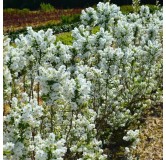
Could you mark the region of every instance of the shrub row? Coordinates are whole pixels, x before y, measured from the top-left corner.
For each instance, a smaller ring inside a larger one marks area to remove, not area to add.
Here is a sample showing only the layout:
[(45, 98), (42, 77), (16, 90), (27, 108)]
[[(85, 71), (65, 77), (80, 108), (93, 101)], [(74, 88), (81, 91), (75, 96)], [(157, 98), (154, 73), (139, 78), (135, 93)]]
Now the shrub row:
[[(77, 22), (76, 23), (68, 24), (62, 24), (56, 25), (56, 26), (52, 24), (44, 26), (40, 26), (33, 29), (36, 31), (42, 30), (46, 31), (49, 27), (50, 28), (52, 29), (54, 34), (58, 34), (64, 32), (68, 32), (75, 28), (76, 27), (81, 23)], [(20, 36), (19, 35), (19, 34), (23, 34), (23, 35), (27, 34), (27, 29), (25, 28), (26, 29), (22, 29), (17, 31), (5, 33), (5, 35), (9, 35), (8, 36), (11, 40), (12, 41)]]
[(70, 16), (72, 15), (66, 15), (65, 17), (65, 15), (61, 17), (61, 22), (64, 24), (68, 24), (75, 23), (80, 21), (80, 14), (76, 14), (74, 15)]
[[(123, 14), (127, 14), (135, 12), (134, 11), (132, 5), (124, 5), (120, 7)], [(156, 7), (156, 5), (147, 4), (148, 8), (149, 6), (150, 13), (153, 13), (157, 10), (159, 9)]]
[[(30, 0), (5, 0), (3, 6), (5, 8), (20, 8), (20, 9), (24, 8), (35, 9), (39, 9), (42, 2), (46, 3), (50, 3), (52, 5), (56, 8), (74, 8), (91, 6), (98, 3), (100, 0), (68, 0), (69, 1), (63, 0)], [(112, 3), (122, 6), (120, 5), (130, 5), (132, 4), (132, 0), (111, 0), (111, 4)], [(148, 0), (148, 3), (151, 4), (155, 4), (156, 2), (156, 0)], [(141, 0), (141, 4), (147, 4), (147, 0)], [(159, 2), (162, 6), (163, 2), (162, 0), (159, 0)]]
[(52, 5), (48, 3), (49, 4), (43, 3), (41, 3), (40, 6), (41, 10), (46, 12), (50, 12), (55, 10), (54, 6), (52, 6)]
[(4, 160), (14, 159), (17, 160), (102, 160), (115, 160), (124, 159), (128, 160), (137, 159), (131, 152), (136, 149), (139, 139), (139, 130), (140, 120), (149, 110), (150, 106), (159, 106), (162, 102), (162, 51), (163, 42), (162, 37), (163, 19), (162, 10), (156, 12), (152, 15), (147, 6), (141, 6), (140, 12), (124, 15), (120, 12), (120, 8), (115, 5), (111, 5), (108, 3), (99, 3), (95, 9), (88, 8), (83, 11), (81, 17), (81, 24), (72, 31), (73, 43), (70, 45), (65, 45), (61, 42), (54, 43), (57, 39), (50, 28), (45, 32), (42, 30), (36, 32), (30, 27), (28, 27), (28, 34), (15, 39), (15, 46), (10, 44), (10, 39), (4, 36), (4, 84), (4, 96), (5, 102), (11, 106), (11, 110), (9, 114), (4, 117)]

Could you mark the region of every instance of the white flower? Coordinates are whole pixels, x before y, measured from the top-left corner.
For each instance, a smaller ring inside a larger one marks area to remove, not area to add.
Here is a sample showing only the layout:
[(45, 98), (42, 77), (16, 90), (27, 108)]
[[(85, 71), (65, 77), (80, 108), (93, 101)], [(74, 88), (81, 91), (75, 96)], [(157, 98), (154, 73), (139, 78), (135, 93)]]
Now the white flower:
[(38, 160), (47, 160), (47, 153), (42, 150), (37, 150), (35, 155), (35, 159)]
[(6, 151), (12, 151), (14, 149), (14, 145), (16, 145), (11, 142), (7, 142), (4, 146), (3, 144), (3, 150)]

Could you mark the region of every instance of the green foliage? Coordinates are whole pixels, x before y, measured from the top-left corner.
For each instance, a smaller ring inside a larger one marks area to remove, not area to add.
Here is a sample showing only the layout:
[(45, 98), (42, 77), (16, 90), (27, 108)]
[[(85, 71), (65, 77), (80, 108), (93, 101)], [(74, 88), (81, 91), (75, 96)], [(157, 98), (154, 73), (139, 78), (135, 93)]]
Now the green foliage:
[[(133, 7), (131, 6), (133, 5), (124, 5), (120, 7), (122, 13), (125, 14), (133, 13), (134, 11)], [(154, 13), (157, 9), (158, 11), (158, 7), (156, 5), (146, 4), (149, 8), (151, 13)]]
[[(79, 23), (65, 24), (56, 24), (58, 25), (52, 24), (50, 22), (50, 24), (43, 26), (41, 26), (33, 28), (35, 31), (43, 30), (45, 31), (49, 28), (51, 28), (53, 30), (54, 34), (58, 34), (64, 32), (69, 32), (76, 27), (78, 27)], [(11, 38), (11, 42), (12, 41), (20, 36), (18, 35), (21, 34), (25, 34), (23, 35), (27, 34), (27, 30), (26, 28), (24, 29), (18, 30), (13, 32), (9, 32), (4, 35), (8, 35), (9, 38)]]
[(6, 9), (4, 9), (3, 12), (6, 13), (15, 13), (19, 10), (18, 9), (8, 8)]
[(132, 0), (132, 5), (134, 12), (138, 13), (140, 9), (140, 0)]
[(48, 4), (44, 3), (41, 3), (40, 6), (41, 10), (45, 12), (50, 12), (55, 10), (54, 6), (50, 5), (52, 4), (46, 3)]
[(4, 9), (3, 12), (9, 14), (25, 14), (29, 13), (30, 10), (27, 8), (25, 8), (21, 10), (20, 9), (6, 8), (8, 9)]
[(27, 13), (30, 11), (28, 8), (24, 8), (23, 7), (22, 12)]
[(64, 24), (69, 24), (77, 22), (81, 21), (80, 20), (80, 14), (76, 14), (72, 15), (66, 15), (61, 17), (61, 22)]
[(56, 36), (56, 42), (60, 41), (65, 44), (67, 45), (71, 45), (73, 40), (72, 35), (71, 37), (71, 32), (64, 32), (66, 33), (61, 33)]
[(124, 5), (120, 7), (122, 13), (125, 14), (133, 13), (134, 11), (132, 6), (130, 5)]
[(94, 34), (100, 31), (100, 27), (98, 26), (94, 27), (92, 30), (93, 35)]
[[(43, 2), (45, 3), (49, 3), (53, 4), (55, 8), (83, 8), (87, 6), (96, 6), (97, 2), (99, 2), (99, 0), (67, 0), (35, 0), (3, 0), (3, 7), (6, 8), (17, 8), (21, 9), (24, 8), (28, 8), (32, 10), (36, 10), (36, 9), (40, 8), (40, 4)], [(116, 4), (121, 6), (122, 5), (130, 5), (132, 0), (110, 0), (110, 3), (116, 3)], [(155, 1), (151, 0), (148, 0), (146, 1), (143, 2), (154, 4)], [(159, 3), (163, 5), (162, 0), (159, 0)]]
[(160, 7), (155, 5), (147, 4), (147, 5), (149, 8), (151, 13), (153, 13), (157, 10), (161, 8)]

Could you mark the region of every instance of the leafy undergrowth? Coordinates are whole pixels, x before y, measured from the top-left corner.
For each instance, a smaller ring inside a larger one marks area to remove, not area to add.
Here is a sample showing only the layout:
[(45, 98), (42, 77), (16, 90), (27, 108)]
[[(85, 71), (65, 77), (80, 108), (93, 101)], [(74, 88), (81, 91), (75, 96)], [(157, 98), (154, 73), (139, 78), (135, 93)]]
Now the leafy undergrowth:
[(144, 124), (143, 125), (140, 129), (140, 141), (138, 145), (137, 146), (136, 153), (134, 153), (139, 160), (162, 160), (163, 158), (163, 123), (162, 110), (160, 110), (160, 115), (158, 116), (153, 115), (149, 115), (146, 119)]
[(67, 45), (71, 45), (73, 40), (72, 35), (71, 37), (71, 32), (65, 32), (63, 33), (57, 34), (56, 37), (56, 42), (60, 41)]

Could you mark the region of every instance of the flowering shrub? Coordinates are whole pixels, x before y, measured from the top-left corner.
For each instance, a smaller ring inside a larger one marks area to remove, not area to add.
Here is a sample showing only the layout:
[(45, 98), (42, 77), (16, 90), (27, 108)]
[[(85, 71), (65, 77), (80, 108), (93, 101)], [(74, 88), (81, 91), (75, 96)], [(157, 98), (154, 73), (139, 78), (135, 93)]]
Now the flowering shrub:
[(24, 159), (26, 158), (39, 160), (44, 159), (52, 159), (50, 158), (62, 159), (62, 157), (65, 153), (66, 152), (66, 148), (64, 145), (65, 141), (62, 137), (61, 139), (56, 137), (54, 133), (47, 133), (47, 137), (44, 136), (40, 131), (41, 118), (43, 115), (43, 108), (37, 104), (37, 102), (35, 99), (28, 102), (28, 96), (25, 92), (22, 95), (22, 101), (18, 102), (18, 98), (13, 98), (11, 108), (12, 106), (12, 110), (9, 115), (5, 116), (4, 119), (4, 123), (8, 123), (6, 124), (4, 129), (6, 132), (4, 135), (4, 151), (6, 154), (5, 158), (10, 159)]
[[(96, 9), (90, 8), (84, 10), (81, 15), (82, 25), (72, 31), (73, 41), (73, 45), (65, 45), (60, 42), (55, 43), (55, 36), (50, 28), (45, 33), (43, 30), (36, 32), (29, 26), (27, 35), (21, 35), (15, 41), (15, 46), (12, 46), (9, 39), (4, 39), (4, 89), (5, 101), (11, 104), (11, 112), (4, 116), (4, 158), (9, 159), (51, 160), (55, 159), (60, 160), (71, 160), (75, 159), (79, 160), (96, 159), (102, 160), (119, 158), (116, 153), (121, 151), (127, 159), (133, 159), (130, 150), (135, 148), (138, 142), (139, 131), (137, 126), (141, 117), (150, 106), (156, 106), (162, 103), (162, 11), (157, 11), (151, 15), (147, 6), (142, 6), (139, 13), (134, 13), (127, 15), (122, 14), (119, 7), (105, 3), (99, 3)], [(91, 32), (95, 26), (100, 26), (100, 30), (95, 33)]]

